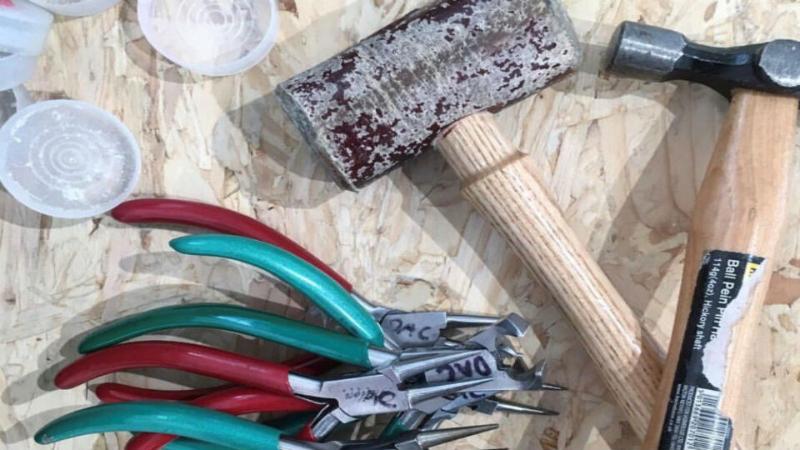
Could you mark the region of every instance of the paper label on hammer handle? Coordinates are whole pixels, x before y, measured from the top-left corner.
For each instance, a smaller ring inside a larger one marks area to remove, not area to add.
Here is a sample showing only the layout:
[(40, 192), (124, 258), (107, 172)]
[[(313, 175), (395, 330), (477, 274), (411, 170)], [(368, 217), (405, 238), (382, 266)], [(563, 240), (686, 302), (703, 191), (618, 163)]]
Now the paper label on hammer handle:
[(730, 450), (733, 428), (730, 418), (724, 416), (721, 411), (728, 361), (727, 356), (734, 326), (743, 318), (748, 309), (752, 291), (763, 277), (765, 258), (752, 255), (716, 250), (711, 250), (704, 255), (696, 284), (691, 311), (684, 336), (679, 361), (659, 444), (659, 450)]

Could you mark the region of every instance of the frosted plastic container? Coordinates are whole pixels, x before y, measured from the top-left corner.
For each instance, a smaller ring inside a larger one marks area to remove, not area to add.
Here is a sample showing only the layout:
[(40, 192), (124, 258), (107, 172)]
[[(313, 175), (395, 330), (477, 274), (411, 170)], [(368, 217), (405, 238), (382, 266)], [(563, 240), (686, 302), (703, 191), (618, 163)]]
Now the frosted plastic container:
[(11, 89), (24, 83), (32, 77), (37, 65), (37, 57), (17, 54), (0, 54), (0, 91)]
[(15, 109), (18, 110), (30, 105), (34, 102), (25, 88), (21, 86), (16, 86), (12, 91), (14, 97), (15, 103)]
[(20, 87), (13, 90), (0, 91), (0, 127), (4, 123), (18, 111), (30, 104), (30, 98), (27, 92), (22, 88)]
[(141, 161), (139, 148), (132, 134), (116, 117), (90, 104), (69, 100), (57, 100), (38, 103), (22, 108), (0, 128), (0, 181), (8, 192), (19, 201), (37, 212), (56, 217), (72, 219), (91, 217), (108, 211), (126, 199), (136, 186), (141, 170)]
[(98, 14), (118, 4), (122, 0), (31, 0), (36, 4), (54, 13), (65, 16), (86, 16)]
[(274, 45), (279, 27), (278, 12), (276, 0), (138, 0), (138, 21), (145, 37), (158, 52), (171, 61), (196, 73), (211, 76), (224, 76), (239, 73), (251, 68), (263, 60)]
[(5, 53), (36, 56), (42, 53), (50, 29), (53, 21), (53, 16), (47, 11), (24, 0), (0, 0), (0, 52)]

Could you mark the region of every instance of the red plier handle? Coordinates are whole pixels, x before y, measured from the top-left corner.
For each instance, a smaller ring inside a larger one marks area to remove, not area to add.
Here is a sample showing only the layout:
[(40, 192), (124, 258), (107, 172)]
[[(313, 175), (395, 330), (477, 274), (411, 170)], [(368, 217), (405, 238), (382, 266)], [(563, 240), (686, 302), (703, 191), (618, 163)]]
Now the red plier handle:
[(177, 224), (208, 229), (213, 231), (256, 239), (279, 247), (303, 259), (327, 274), (349, 292), (353, 292), (353, 286), (341, 275), (300, 245), (276, 230), (248, 216), (217, 206), (191, 201), (167, 199), (138, 199), (123, 203), (112, 210), (112, 215), (116, 220), (126, 223), (160, 223)]
[(215, 378), (239, 385), (253, 387), (276, 393), (292, 396), (293, 392), (289, 382), (291, 367), (212, 348), (194, 344), (160, 341), (124, 343), (82, 357), (60, 371), (55, 378), (55, 385), (62, 389), (72, 388), (102, 376), (120, 371), (145, 368), (170, 368)]
[(182, 390), (161, 390), (142, 388), (116, 383), (102, 383), (95, 388), (95, 393), (102, 403), (116, 403), (134, 401), (190, 401), (206, 395), (236, 387), (233, 385), (225, 385), (209, 388)]
[[(103, 383), (96, 387), (95, 392), (98, 398), (105, 403), (113, 403), (131, 401), (191, 401), (201, 397), (232, 389), (235, 385), (224, 385), (208, 388), (176, 390), (161, 390), (141, 388), (115, 383)], [(292, 372), (312, 376), (319, 376), (339, 365), (334, 361), (312, 355), (302, 355), (282, 362), (285, 365), (291, 367)]]
[[(298, 398), (266, 392), (259, 389), (246, 387), (232, 387), (207, 395), (192, 400), (189, 404), (235, 415), (240, 415), (265, 412), (301, 412), (316, 411), (320, 409), (320, 405)], [(178, 437), (166, 434), (144, 433), (136, 436), (127, 444), (126, 450), (158, 450)]]

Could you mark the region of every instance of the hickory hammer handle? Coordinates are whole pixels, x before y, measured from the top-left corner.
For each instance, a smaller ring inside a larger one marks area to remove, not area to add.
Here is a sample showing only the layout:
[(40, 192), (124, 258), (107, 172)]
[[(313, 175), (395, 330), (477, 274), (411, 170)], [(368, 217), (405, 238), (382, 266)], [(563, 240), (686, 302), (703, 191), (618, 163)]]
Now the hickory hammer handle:
[[(716, 354), (728, 362), (722, 389), (721, 412), (733, 420), (732, 448), (745, 448), (737, 437), (736, 421), (743, 384), (747, 383), (747, 365), (752, 355), (752, 336), (759, 320), (785, 215), (798, 109), (798, 99), (748, 91), (736, 91), (696, 201), (688, 244), (679, 300), (669, 353), (656, 405), (644, 448), (649, 450), (658, 448), (662, 435), (664, 421), (681, 354), (681, 349), (690, 316), (703, 255), (710, 250), (720, 250), (758, 256), (766, 259), (760, 270), (760, 278), (754, 277), (755, 286), (742, 300), (743, 315), (731, 328), (730, 342), (725, 350)], [(707, 315), (706, 324), (715, 319)]]
[(661, 374), (661, 353), (643, 330), (638, 319), (576, 236), (545, 188), (539, 181), (516, 148), (499, 131), (490, 113), (480, 113), (461, 120), (450, 128), (438, 141), (437, 147), (462, 180), (463, 195), (501, 232), (524, 262), (547, 286), (571, 321), (609, 388), (639, 436), (644, 437)]

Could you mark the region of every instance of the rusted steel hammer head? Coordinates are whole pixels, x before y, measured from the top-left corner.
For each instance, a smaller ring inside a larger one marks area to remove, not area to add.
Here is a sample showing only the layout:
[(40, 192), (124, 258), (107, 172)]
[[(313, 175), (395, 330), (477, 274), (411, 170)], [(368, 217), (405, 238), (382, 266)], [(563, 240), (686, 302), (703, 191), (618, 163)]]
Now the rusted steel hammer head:
[(676, 80), (686, 80), (702, 83), (729, 97), (732, 90), (738, 88), (791, 96), (800, 97), (800, 42), (782, 39), (760, 44), (726, 48), (705, 46), (690, 41), (683, 35), (675, 31), (634, 22), (624, 22), (618, 28), (610, 44), (609, 61), (609, 70), (622, 75), (659, 81)]
[(335, 171), (338, 180), (346, 187), (357, 188), (426, 150), (441, 131), (464, 117), (483, 110), (494, 110), (533, 94), (573, 69), (581, 57), (571, 23), (556, 0), (444, 0), (412, 13), (331, 59), (279, 85), (277, 93), (283, 107), (309, 143)]

